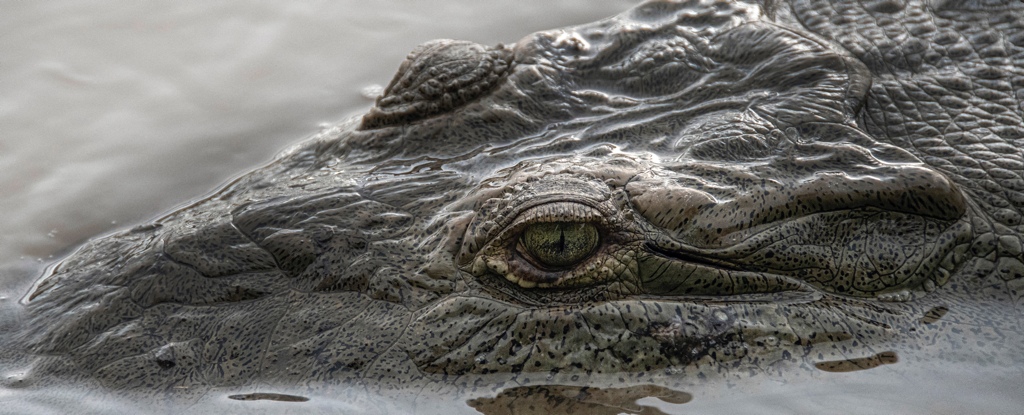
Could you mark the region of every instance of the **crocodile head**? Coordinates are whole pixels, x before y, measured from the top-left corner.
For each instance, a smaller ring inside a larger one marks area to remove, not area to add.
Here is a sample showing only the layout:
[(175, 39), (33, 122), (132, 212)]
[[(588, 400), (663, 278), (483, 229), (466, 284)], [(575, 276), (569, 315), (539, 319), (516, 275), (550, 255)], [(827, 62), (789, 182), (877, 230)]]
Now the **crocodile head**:
[[(895, 137), (908, 123), (867, 131), (863, 114), (871, 114), (874, 69), (847, 48), (790, 23), (798, 13), (727, 2), (649, 2), (616, 17), (588, 25), (534, 34), (513, 45), (487, 47), (460, 41), (435, 41), (416, 48), (366, 116), (330, 129), (214, 195), (148, 225), (90, 242), (39, 283), (27, 302), (36, 319), (25, 343), (40, 355), (29, 373), (95, 378), (107, 386), (172, 392), (256, 383), (405, 385), (441, 380), (464, 390), (486, 382), (586, 383), (605, 373), (627, 382), (686, 383), (767, 372), (790, 373), (803, 361), (824, 370), (891, 362), (890, 347), (924, 336), (922, 317), (932, 328), (946, 305), (985, 283), (974, 276), (994, 260), (978, 260), (999, 221), (974, 200), (979, 194)], [(1005, 274), (1020, 274), (1022, 267), (1010, 259), (998, 267)]]
[[(963, 258), (972, 235), (964, 195), (954, 182), (903, 149), (875, 140), (858, 128), (854, 118), (872, 78), (864, 65), (826, 41), (759, 20), (761, 11), (753, 6), (650, 3), (609, 21), (533, 35), (510, 47), (487, 48), (458, 42), (438, 41), (416, 49), (361, 125), (366, 142), (386, 141), (393, 151), (377, 170), (406, 169), (405, 180), (421, 183), (407, 159), (432, 161), (419, 169), (458, 172), (458, 179), (472, 178), (473, 189), (442, 209), (463, 214), (445, 233), (445, 250), (431, 258), (454, 265), (426, 276), (443, 281), (456, 274), (462, 286), (415, 315), (409, 334), (415, 338), (411, 353), (419, 368), (447, 374), (536, 371), (640, 372), (691, 364), (722, 348), (758, 355), (756, 344), (774, 338), (798, 345), (826, 338), (849, 339), (869, 331), (882, 338), (892, 334), (881, 325), (872, 331), (863, 307), (885, 301), (905, 301), (945, 285)], [(425, 88), (408, 80), (425, 73), (448, 80), (486, 78), (468, 105), (447, 97), (444, 86)], [(411, 119), (390, 108), (400, 100), (406, 108), (435, 107)]]

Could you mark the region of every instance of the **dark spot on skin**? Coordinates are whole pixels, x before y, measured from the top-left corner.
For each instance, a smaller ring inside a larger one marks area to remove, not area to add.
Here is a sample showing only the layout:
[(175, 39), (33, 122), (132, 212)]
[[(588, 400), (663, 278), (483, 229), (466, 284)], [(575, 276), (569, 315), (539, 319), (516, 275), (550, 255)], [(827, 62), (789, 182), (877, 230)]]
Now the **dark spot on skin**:
[(944, 316), (949, 310), (946, 306), (937, 306), (927, 311), (924, 316), (920, 319), (921, 323), (926, 324), (934, 324)]

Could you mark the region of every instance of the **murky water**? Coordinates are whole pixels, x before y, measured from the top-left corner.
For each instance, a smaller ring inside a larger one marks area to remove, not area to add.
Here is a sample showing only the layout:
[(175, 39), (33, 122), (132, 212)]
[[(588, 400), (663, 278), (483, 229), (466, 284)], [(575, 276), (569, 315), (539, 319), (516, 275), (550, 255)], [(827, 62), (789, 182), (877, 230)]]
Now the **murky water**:
[[(132, 4), (84, 1), (8, 2), (0, 16), (0, 193), (0, 304), (3, 308), (0, 331), (16, 317), (9, 312), (46, 265), (90, 237), (141, 222), (209, 192), (236, 175), (271, 159), (276, 152), (316, 131), (320, 123), (333, 123), (363, 112), (372, 102), (365, 88), (386, 84), (403, 58), (415, 45), (434, 38), (462, 38), (486, 44), (512, 42), (533, 31), (590, 21), (619, 12), (635, 2), (624, 0), (582, 0), (450, 1), (253, 3), (247, 2), (187, 3), (167, 1)], [(1014, 413), (1024, 410), (1024, 385), (1012, 381), (1021, 368), (1000, 369), (953, 365), (924, 372), (888, 367), (850, 373), (823, 372), (817, 379), (789, 384), (752, 381), (666, 394), (592, 393), (590, 403), (558, 403), (546, 412), (576, 411), (590, 413), (734, 413), (738, 412), (821, 413)], [(29, 396), (14, 389), (0, 391), (1, 411), (48, 413), (74, 407), (77, 413), (99, 413), (180, 410), (172, 407), (139, 408), (130, 402), (86, 400), (57, 389)], [(362, 413), (372, 406), (314, 395), (309, 401), (289, 402), (285, 399), (231, 399), (229, 393), (205, 398), (192, 412), (216, 410)], [(423, 398), (416, 410), (425, 413), (522, 413), (493, 394), (457, 407)], [(393, 408), (409, 409), (404, 402), (392, 402)], [(580, 397), (580, 391), (556, 391)]]

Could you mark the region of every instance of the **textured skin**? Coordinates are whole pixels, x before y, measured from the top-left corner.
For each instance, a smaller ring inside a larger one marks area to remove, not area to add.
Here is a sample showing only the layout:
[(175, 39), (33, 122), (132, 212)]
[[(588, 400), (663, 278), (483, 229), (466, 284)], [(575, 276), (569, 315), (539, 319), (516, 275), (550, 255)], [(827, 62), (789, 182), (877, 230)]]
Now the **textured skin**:
[[(91, 379), (110, 389), (189, 398), (212, 387), (351, 385), (435, 393), (538, 384), (539, 390), (512, 389), (508, 395), (565, 393), (560, 385), (656, 384), (622, 391), (623, 397), (650, 392), (687, 399), (664, 389), (718, 378), (795, 377), (876, 367), (909, 356), (922, 362), (969, 361), (1020, 366), (1024, 192), (1024, 35), (1021, 3), (947, 2), (822, 2), (797, 0), (762, 4), (700, 1), (646, 3), (613, 19), (529, 36), (512, 46), (489, 49), (461, 42), (435, 41), (415, 50), (368, 116), (330, 129), (207, 199), (146, 225), (90, 242), (63, 262), (34, 289), (27, 304), (33, 319), (18, 341), (30, 351), (20, 383)], [(541, 268), (522, 251), (518, 238), (531, 223), (587, 222), (599, 228), (601, 243), (589, 257), (569, 269)], [(420, 88), (441, 75), (440, 89)]]
[(507, 73), (512, 59), (511, 51), (502, 46), (486, 48), (471, 42), (446, 40), (438, 40), (419, 46), (399, 68), (399, 76), (395, 77), (377, 100), (375, 107), (363, 118), (361, 128), (368, 129), (406, 123), (453, 110), (488, 92), (500, 82)]

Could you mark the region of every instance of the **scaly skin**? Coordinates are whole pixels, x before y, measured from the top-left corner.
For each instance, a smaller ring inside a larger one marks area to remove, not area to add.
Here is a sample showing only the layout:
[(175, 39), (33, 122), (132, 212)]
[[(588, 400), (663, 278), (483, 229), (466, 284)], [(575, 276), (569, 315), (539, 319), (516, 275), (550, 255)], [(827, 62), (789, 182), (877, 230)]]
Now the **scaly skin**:
[[(432, 394), (513, 385), (595, 385), (610, 376), (617, 385), (651, 384), (655, 391), (721, 378), (809, 376), (811, 370), (841, 371), (877, 366), (907, 356), (925, 362), (978, 359), (996, 365), (1020, 365), (1022, 265), (1022, 214), (1024, 210), (1024, 33), (1019, 2), (984, 10), (975, 2), (854, 2), (840, 7), (816, 0), (784, 3), (649, 2), (610, 20), (532, 35), (513, 45), (486, 48), (464, 42), (434, 41), (415, 50), (368, 116), (330, 129), (212, 196), (150, 224), (92, 241), (61, 263), (30, 295), (31, 324), (18, 340), (29, 351), (23, 383), (94, 380), (108, 389), (188, 398), (214, 387), (297, 386), (322, 390), (341, 385), (417, 393), (427, 385)], [(564, 265), (545, 265), (531, 244), (586, 253)], [(574, 237), (597, 234), (596, 246)]]

